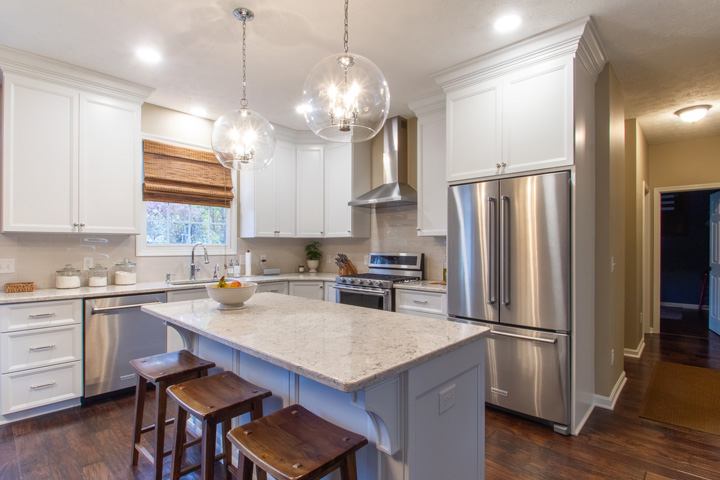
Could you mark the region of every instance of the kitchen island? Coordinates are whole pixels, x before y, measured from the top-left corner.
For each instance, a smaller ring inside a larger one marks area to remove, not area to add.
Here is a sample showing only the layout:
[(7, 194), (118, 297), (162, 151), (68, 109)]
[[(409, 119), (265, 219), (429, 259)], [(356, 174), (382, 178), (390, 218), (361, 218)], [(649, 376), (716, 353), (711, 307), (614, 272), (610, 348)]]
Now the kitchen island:
[[(274, 391), (264, 404), (266, 415), (292, 403), (299, 403), (327, 420), (366, 436), (371, 443), (358, 452), (358, 478), (366, 480), (417, 480), (445, 478), (480, 479), (484, 477), (484, 374), (485, 338), (489, 331), (483, 327), (269, 293), (259, 293), (248, 301), (243, 309), (219, 311), (217, 303), (209, 299), (148, 306), (142, 308), (176, 327), (196, 334), (195, 353), (235, 372), (250, 381)], [(241, 417), (240, 424), (250, 419)]]

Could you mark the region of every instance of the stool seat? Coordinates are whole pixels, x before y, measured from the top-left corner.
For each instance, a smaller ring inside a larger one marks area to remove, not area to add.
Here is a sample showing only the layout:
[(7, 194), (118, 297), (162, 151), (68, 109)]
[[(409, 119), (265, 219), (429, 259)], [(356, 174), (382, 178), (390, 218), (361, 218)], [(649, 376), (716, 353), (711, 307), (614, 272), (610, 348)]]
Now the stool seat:
[(315, 415), (300, 405), (293, 405), (229, 431), (228, 437), (245, 458), (244, 477), (252, 472), (252, 464), (248, 465), (248, 461), (279, 480), (311, 480), (320, 479), (336, 468), (340, 468), (343, 479), (356, 478), (355, 452), (368, 443), (367, 439), (361, 435), (346, 430)]
[(186, 350), (181, 350), (135, 359), (130, 361), (131, 364), (141, 376), (153, 383), (170, 380), (170, 377), (191, 375), (215, 367), (215, 363), (207, 361), (194, 355)]

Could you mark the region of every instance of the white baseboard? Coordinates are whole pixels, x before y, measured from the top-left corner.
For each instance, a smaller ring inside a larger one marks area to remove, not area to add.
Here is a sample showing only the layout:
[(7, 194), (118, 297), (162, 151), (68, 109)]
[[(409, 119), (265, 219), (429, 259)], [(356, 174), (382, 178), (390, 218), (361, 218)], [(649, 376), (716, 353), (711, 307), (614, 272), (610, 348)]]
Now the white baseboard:
[(594, 399), (594, 406), (610, 410), (613, 410), (618, 398), (622, 391), (627, 381), (626, 373), (623, 371), (616, 383), (609, 397), (599, 395), (595, 394)]
[(641, 338), (641, 340), (638, 346), (634, 349), (625, 348), (624, 351), (624, 356), (634, 358), (641, 358), (645, 345), (644, 338)]
[(595, 405), (593, 404), (587, 411), (583, 418), (579, 421), (575, 427), (574, 431), (571, 433), (574, 435), (579, 435), (582, 429), (587, 421), (594, 410)]
[[(695, 310), (698, 308), (696, 304), (675, 303), (671, 302), (661, 302), (660, 305), (662, 307), (670, 307), (686, 309)], [(702, 308), (703, 310), (707, 310), (709, 309), (708, 305), (703, 305)]]

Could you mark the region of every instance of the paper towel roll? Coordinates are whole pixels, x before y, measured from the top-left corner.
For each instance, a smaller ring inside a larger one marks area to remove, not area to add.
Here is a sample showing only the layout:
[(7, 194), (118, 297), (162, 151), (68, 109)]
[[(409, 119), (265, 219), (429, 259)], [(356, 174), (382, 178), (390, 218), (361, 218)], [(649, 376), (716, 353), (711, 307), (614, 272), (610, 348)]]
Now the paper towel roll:
[(245, 274), (246, 276), (250, 276), (253, 274), (251, 273), (252, 267), (252, 253), (248, 249), (245, 255)]

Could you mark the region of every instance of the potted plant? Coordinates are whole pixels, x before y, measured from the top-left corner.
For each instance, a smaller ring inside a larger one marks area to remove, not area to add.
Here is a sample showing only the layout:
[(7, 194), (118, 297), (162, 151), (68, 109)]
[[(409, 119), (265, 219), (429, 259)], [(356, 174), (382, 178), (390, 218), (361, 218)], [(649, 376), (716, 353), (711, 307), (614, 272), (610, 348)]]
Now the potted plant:
[(305, 246), (305, 252), (308, 266), (309, 270), (309, 273), (316, 273), (319, 264), (319, 260), (322, 258), (323, 254), (319, 247), (320, 247), (320, 241), (313, 241)]

